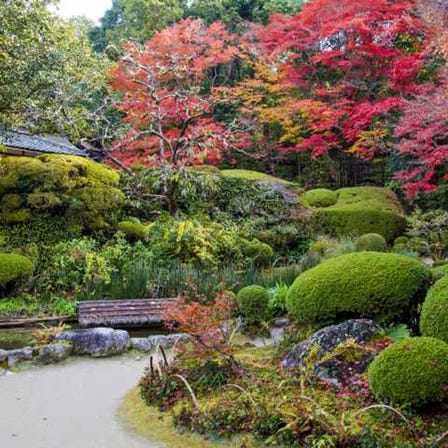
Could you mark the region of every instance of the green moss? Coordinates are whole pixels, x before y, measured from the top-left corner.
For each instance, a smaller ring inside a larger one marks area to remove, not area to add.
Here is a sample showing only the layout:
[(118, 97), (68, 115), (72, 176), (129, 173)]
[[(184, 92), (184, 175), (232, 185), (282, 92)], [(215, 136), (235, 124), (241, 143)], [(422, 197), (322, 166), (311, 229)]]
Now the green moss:
[(138, 222), (128, 221), (122, 221), (117, 226), (117, 230), (123, 232), (128, 239), (135, 241), (141, 240), (145, 240), (147, 235), (147, 231), (146, 227), (142, 224)]
[(406, 321), (410, 319), (416, 303), (420, 301), (431, 278), (431, 272), (420, 261), (395, 254), (371, 252), (356, 252), (331, 259), (322, 263), (298, 276), (288, 292), (287, 299), (287, 307), (293, 318), (301, 323), (325, 325), (351, 318), (370, 318), (383, 323)]
[(32, 273), (34, 269), (33, 263), (27, 258), (20, 255), (14, 254), (0, 254), (0, 289), (4, 288), (10, 283), (25, 279), (29, 277)]
[(283, 185), (287, 187), (295, 188), (298, 186), (292, 182), (287, 181), (283, 179), (272, 176), (265, 173), (250, 170), (238, 169), (229, 169), (227, 170), (221, 170), (221, 175), (225, 177), (240, 178), (248, 180), (259, 181), (264, 181), (276, 183)]
[(428, 336), (440, 339), (448, 343), (448, 277), (444, 276), (441, 280), (437, 281), (429, 291), (425, 301), (423, 305), (420, 320), (420, 329), (423, 336)]
[(406, 226), (406, 221), (403, 209), (394, 193), (389, 190), (375, 187), (356, 187), (352, 188), (344, 188), (337, 191), (338, 196), (338, 200), (336, 204), (329, 207), (317, 209), (317, 221), (322, 226), (324, 231), (337, 236), (350, 235), (361, 235), (371, 233), (376, 233), (381, 235), (388, 241), (392, 241), (395, 237), (403, 232)]
[(337, 203), (338, 197), (337, 192), (326, 189), (316, 189), (305, 192), (302, 196), (305, 205), (312, 207), (328, 207), (333, 205)]
[(32, 217), (45, 216), (45, 218), (56, 216), (64, 216), (69, 223), (69, 227), (83, 230), (87, 229), (95, 231), (107, 228), (114, 219), (124, 200), (124, 195), (118, 188), (120, 177), (119, 173), (104, 165), (80, 157), (51, 154), (39, 156), (35, 158), (21, 157), (2, 157), (0, 164), (2, 175), (0, 179), (0, 196), (4, 196), (0, 205), (0, 222), (7, 224), (27, 223)]
[(356, 244), (357, 250), (362, 251), (369, 251), (384, 252), (387, 248), (387, 244), (385, 238), (381, 235), (373, 233), (363, 235), (356, 240)]
[(435, 279), (439, 279), (447, 275), (448, 275), (448, 265), (443, 265), (432, 268), (431, 270), (433, 274)]
[(264, 287), (256, 285), (251, 285), (240, 290), (237, 295), (237, 301), (241, 315), (243, 316), (245, 322), (248, 326), (259, 324), (269, 319), (270, 315), (269, 310), (269, 296), (268, 292)]
[(410, 338), (399, 341), (385, 349), (371, 364), (368, 371), (370, 387), (378, 399), (400, 405), (419, 406), (429, 403), (438, 402), (444, 398), (444, 389), (448, 384), (448, 345), (442, 341), (427, 337), (420, 337), (416, 338)]

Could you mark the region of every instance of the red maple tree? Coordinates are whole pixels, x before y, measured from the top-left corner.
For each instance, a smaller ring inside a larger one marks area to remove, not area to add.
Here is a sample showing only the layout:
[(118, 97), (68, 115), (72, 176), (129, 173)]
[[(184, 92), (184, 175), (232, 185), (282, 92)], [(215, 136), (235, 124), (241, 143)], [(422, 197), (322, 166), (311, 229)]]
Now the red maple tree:
[[(272, 127), (280, 128), (279, 142), (283, 151), (310, 151), (314, 158), (332, 149), (352, 152), (367, 158), (389, 150), (393, 130), (391, 126), (397, 113), (404, 105), (403, 99), (420, 91), (420, 82), (419, 76), (424, 65), (424, 45), (421, 38), (424, 28), (422, 21), (414, 12), (415, 0), (314, 0), (306, 3), (300, 12), (293, 18), (275, 14), (266, 28), (258, 28), (259, 46), (250, 45), (252, 59), (264, 49), (262, 57), (271, 56), (266, 67), (277, 74), (284, 87), (289, 88), (289, 95), (285, 96), (284, 89), (278, 102), (269, 97), (255, 105), (244, 102), (245, 112), (253, 112), (265, 125), (265, 130), (271, 131)], [(261, 87), (244, 81), (242, 90)]]
[(235, 36), (227, 32), (223, 24), (215, 23), (207, 27), (201, 20), (186, 19), (155, 34), (153, 38), (144, 45), (129, 44), (126, 55), (121, 59), (113, 75), (112, 87), (122, 93), (122, 99), (116, 106), (124, 115), (124, 119), (130, 128), (126, 137), (116, 145), (113, 155), (126, 166), (141, 164), (148, 166), (163, 166), (168, 165), (176, 167), (194, 164), (212, 163), (218, 160), (222, 151), (226, 145), (226, 127), (214, 120), (213, 113), (216, 102), (207, 94), (219, 78), (217, 68), (232, 61), (239, 51), (234, 44)]

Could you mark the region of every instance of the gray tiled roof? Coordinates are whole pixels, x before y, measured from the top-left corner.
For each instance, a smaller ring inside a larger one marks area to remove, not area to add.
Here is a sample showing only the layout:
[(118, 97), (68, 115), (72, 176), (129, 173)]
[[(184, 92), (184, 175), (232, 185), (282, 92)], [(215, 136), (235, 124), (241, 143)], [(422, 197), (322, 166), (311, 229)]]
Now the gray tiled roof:
[(36, 135), (31, 135), (27, 133), (23, 132), (8, 130), (0, 130), (0, 143), (9, 147), (46, 153), (55, 153), (82, 156), (87, 157), (88, 155), (85, 151), (77, 148), (68, 141), (60, 141), (54, 140), (48, 137), (44, 137)]

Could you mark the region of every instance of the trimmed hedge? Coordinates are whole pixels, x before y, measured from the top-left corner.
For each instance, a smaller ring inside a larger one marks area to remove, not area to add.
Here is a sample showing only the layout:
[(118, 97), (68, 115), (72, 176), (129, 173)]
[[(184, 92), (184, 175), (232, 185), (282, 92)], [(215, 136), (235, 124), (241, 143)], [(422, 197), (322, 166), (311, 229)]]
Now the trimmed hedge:
[(226, 170), (221, 170), (220, 174), (225, 177), (238, 178), (254, 181), (260, 181), (276, 183), (294, 189), (300, 189), (299, 185), (289, 181), (283, 179), (260, 172), (251, 170), (239, 169), (228, 169)]
[(440, 339), (448, 343), (448, 276), (444, 276), (441, 280), (437, 281), (429, 291), (423, 305), (420, 320), (420, 329), (423, 336), (428, 336)]
[(374, 394), (378, 399), (396, 404), (415, 407), (430, 403), (442, 401), (445, 395), (444, 389), (448, 384), (448, 344), (435, 338), (425, 337), (417, 337), (404, 339), (388, 347), (376, 357), (369, 367), (368, 372), (370, 387)]
[(269, 319), (270, 315), (269, 308), (269, 293), (264, 287), (256, 285), (252, 285), (241, 289), (237, 295), (237, 301), (240, 313), (244, 319), (246, 325), (255, 325), (263, 322)]
[(310, 190), (306, 192), (301, 196), (305, 204), (312, 207), (328, 207), (333, 205), (337, 203), (338, 197), (337, 193), (334, 191), (326, 189), (313, 189), (315, 190)]
[(385, 238), (381, 235), (373, 233), (363, 235), (356, 240), (356, 244), (357, 250), (362, 251), (369, 251), (384, 252), (387, 248), (387, 244)]
[(376, 233), (382, 235), (387, 241), (391, 241), (405, 230), (406, 222), (404, 211), (395, 194), (391, 191), (386, 189), (374, 187), (356, 187), (352, 188), (344, 188), (337, 191), (338, 199), (337, 203), (329, 207), (318, 209), (316, 217), (318, 223), (323, 229), (327, 233), (338, 236), (351, 235), (361, 235), (371, 233)]
[(22, 280), (27, 279), (32, 273), (34, 269), (34, 266), (31, 260), (23, 256), (15, 254), (8, 254), (0, 253), (0, 290), (5, 288), (12, 283)]
[(370, 318), (381, 323), (408, 322), (412, 317), (417, 303), (421, 302), (432, 277), (431, 271), (418, 260), (396, 254), (372, 252), (356, 252), (331, 259), (322, 263), (298, 276), (288, 292), (287, 301), (288, 310), (293, 318), (303, 324), (319, 324), (323, 326), (352, 318)]

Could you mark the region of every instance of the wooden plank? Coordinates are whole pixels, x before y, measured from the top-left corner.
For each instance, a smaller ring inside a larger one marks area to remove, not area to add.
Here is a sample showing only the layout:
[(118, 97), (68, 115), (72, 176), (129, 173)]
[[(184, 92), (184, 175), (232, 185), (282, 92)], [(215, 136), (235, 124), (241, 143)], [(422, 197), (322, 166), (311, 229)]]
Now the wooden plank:
[(56, 322), (63, 322), (61, 323), (70, 322), (74, 322), (74, 319), (68, 316), (59, 316), (61, 317), (41, 318), (35, 318), (4, 320), (0, 320), (0, 328), (8, 328), (23, 327), (32, 326), (40, 324)]

